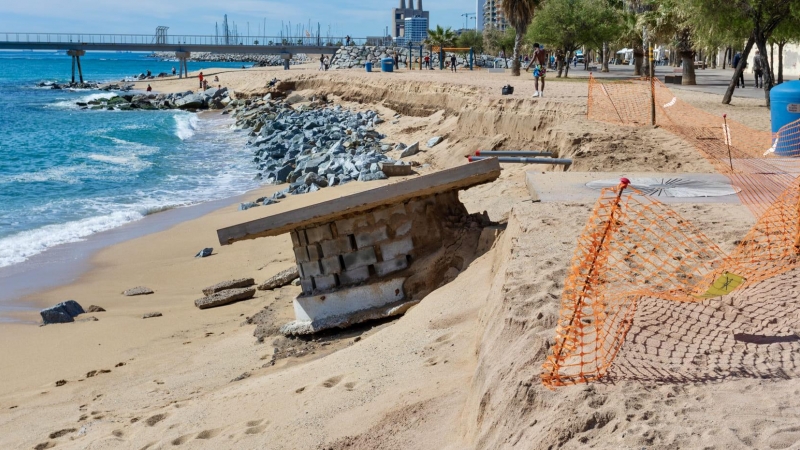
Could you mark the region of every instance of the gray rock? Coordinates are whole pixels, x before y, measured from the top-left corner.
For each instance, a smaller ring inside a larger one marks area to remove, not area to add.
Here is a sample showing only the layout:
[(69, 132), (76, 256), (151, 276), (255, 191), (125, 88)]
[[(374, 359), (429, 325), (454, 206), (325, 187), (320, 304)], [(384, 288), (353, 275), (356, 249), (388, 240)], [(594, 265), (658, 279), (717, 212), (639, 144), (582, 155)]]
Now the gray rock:
[(210, 256), (213, 252), (213, 248), (206, 248), (202, 250), (194, 257), (199, 258), (204, 258)]
[(256, 283), (253, 278), (243, 278), (239, 279), (226, 281), (221, 282), (209, 287), (204, 288), (202, 291), (204, 295), (208, 296), (221, 291), (240, 288), (244, 288), (252, 286)]
[(163, 316), (162, 313), (158, 312), (155, 312), (151, 313), (147, 313), (143, 315), (143, 319), (153, 318), (157, 317), (161, 317)]
[(256, 287), (249, 287), (251, 288), (237, 289), (232, 289), (218, 292), (212, 295), (199, 299), (195, 301), (195, 306), (201, 309), (206, 309), (226, 305), (234, 302), (251, 298), (256, 294)]
[(300, 277), (296, 266), (292, 266), (292, 267), (281, 272), (270, 278), (260, 285), (258, 286), (258, 290), (270, 290), (279, 288), (287, 285)]
[(244, 211), (259, 206), (259, 204), (255, 202), (249, 202), (245, 203), (241, 203), (239, 207), (239, 211)]
[(143, 286), (138, 286), (140, 287), (135, 287), (122, 292), (122, 295), (126, 296), (130, 296), (149, 295), (154, 293), (153, 290)]
[(73, 300), (69, 300), (58, 304), (54, 306), (40, 311), (41, 316), (45, 325), (50, 324), (74, 322), (74, 317), (79, 315), (85, 313), (84, 309), (78, 303)]
[(443, 138), (438, 136), (436, 137), (434, 137), (429, 140), (428, 139), (427, 146), (428, 148), (432, 148), (442, 142)]
[(105, 312), (106, 310), (100, 306), (92, 305), (90, 307), (86, 309), (86, 313), (92, 313), (101, 312)]
[(414, 155), (418, 153), (419, 151), (419, 142), (415, 142), (415, 143), (409, 146), (401, 153), (400, 157), (403, 158), (409, 157)]

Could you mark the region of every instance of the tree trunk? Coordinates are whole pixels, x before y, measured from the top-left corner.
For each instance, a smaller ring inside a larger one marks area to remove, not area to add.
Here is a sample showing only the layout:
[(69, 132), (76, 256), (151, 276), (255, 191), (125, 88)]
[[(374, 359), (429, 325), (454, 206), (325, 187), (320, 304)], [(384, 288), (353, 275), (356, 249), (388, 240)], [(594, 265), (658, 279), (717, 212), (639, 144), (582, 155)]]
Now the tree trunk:
[(557, 77), (557, 78), (561, 78), (562, 76), (563, 71), (564, 67), (564, 58), (557, 55), (556, 59)]
[(634, 76), (642, 76), (642, 70), (644, 53), (641, 46), (634, 46), (634, 52), (633, 50), (634, 60)]
[(759, 38), (756, 39), (756, 44), (759, 49), (763, 76), (763, 88), (765, 92), (766, 107), (770, 108), (770, 91), (774, 84), (772, 76), (769, 69), (769, 61), (767, 61), (767, 55), (766, 40), (763, 34), (758, 33)]
[(589, 67), (591, 54), (591, 50), (585, 50), (584, 53), (584, 70), (587, 71), (588, 71)]
[(770, 68), (771, 76), (774, 81), (775, 77), (775, 66), (774, 68), (775, 62), (775, 56), (774, 52), (775, 48), (774, 42), (770, 42)]
[(779, 42), (778, 47), (778, 68), (777, 83), (779, 84), (784, 82), (783, 74), (783, 49), (786, 42)]
[(727, 65), (728, 57), (728, 55), (731, 49), (730, 47), (726, 47), (725, 52), (723, 58), (722, 65), (722, 69), (725, 70)]
[(524, 29), (517, 28), (516, 33), (513, 51), (512, 76), (520, 76), (520, 53), (522, 45), (522, 41), (526, 30)]
[(734, 74), (730, 82), (722, 101), (723, 104), (730, 104), (734, 90), (735, 90), (738, 77), (744, 72), (744, 67), (750, 52), (755, 42), (755, 38), (751, 35), (748, 40), (743, 51), (741, 58), (738, 65), (735, 69)]
[(603, 53), (602, 67), (601, 72), (609, 72), (609, 47), (608, 42), (604, 42), (603, 44), (602, 55)]
[(696, 85), (696, 78), (694, 66), (694, 52), (690, 50), (681, 52), (682, 68), (682, 85)]

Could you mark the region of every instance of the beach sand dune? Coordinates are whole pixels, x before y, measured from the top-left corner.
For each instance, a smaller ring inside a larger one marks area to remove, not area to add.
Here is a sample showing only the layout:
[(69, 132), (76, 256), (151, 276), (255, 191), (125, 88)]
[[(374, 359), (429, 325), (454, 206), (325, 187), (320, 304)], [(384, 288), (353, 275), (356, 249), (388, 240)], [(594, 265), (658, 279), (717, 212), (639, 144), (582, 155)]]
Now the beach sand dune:
[[(146, 449), (180, 448), (295, 449), (712, 448), (793, 448), (798, 440), (794, 355), (798, 342), (736, 342), (735, 333), (760, 334), (744, 330), (753, 317), (728, 318), (705, 303), (686, 306), (651, 301), (637, 313), (637, 323), (606, 382), (547, 391), (539, 381), (540, 368), (554, 335), (563, 283), (577, 241), (594, 202), (531, 203), (522, 174), (532, 167), (506, 166), (499, 180), (459, 194), (470, 213), (484, 211), (506, 228), (493, 247), (402, 317), (305, 339), (279, 337), (277, 327), (292, 319), (292, 300), (301, 290), (291, 285), (272, 291), (259, 291), (254, 299), (203, 311), (193, 307), (201, 289), (224, 280), (251, 277), (259, 283), (294, 264), (288, 236), (247, 241), (220, 248), (209, 259), (192, 258), (200, 248), (216, 246), (216, 229), (388, 183), (354, 183), (288, 199), (276, 205), (239, 212), (235, 204), (164, 231), (101, 250), (92, 260), (92, 269), (73, 284), (39, 294), (28, 300), (44, 307), (69, 298), (106, 308), (94, 321), (42, 327), (21, 323), (0, 326), (4, 352), (0, 367), (0, 448)], [(532, 81), (479, 72), (452, 76), (436, 71), (370, 75), (353, 71), (319, 73), (306, 69), (287, 73), (258, 69), (220, 74), (223, 83), (242, 95), (264, 95), (269, 77), (287, 77), (300, 95), (323, 95), (349, 108), (378, 109), (388, 121), (379, 127), (389, 142), (421, 142), (424, 151), (413, 157), (421, 174), (466, 163), (463, 157), (479, 149), (552, 149), (576, 160), (571, 170), (605, 172), (712, 172), (711, 166), (689, 144), (661, 129), (640, 129), (590, 122), (585, 119), (585, 81), (548, 82), (548, 98), (532, 100)], [(755, 222), (744, 206), (679, 204), (674, 207), (726, 250)], [(732, 305), (742, 311), (755, 302), (773, 302), (784, 283), (794, 286), (793, 272)], [(663, 357), (651, 335), (663, 342), (690, 337), (695, 346), (681, 356)], [(193, 80), (156, 82), (156, 91), (184, 90), (195, 85)], [(141, 284), (156, 291), (152, 296), (124, 297), (119, 292)], [(745, 105), (736, 110), (741, 119), (764, 115), (763, 108)], [(722, 355), (705, 355), (703, 344), (720, 336)], [(511, 81), (518, 86), (516, 96), (500, 97), (499, 87)], [(446, 139), (430, 150), (423, 143), (435, 135)], [(797, 305), (787, 304), (779, 312), (795, 318)], [(691, 325), (696, 315), (709, 318), (699, 328)], [(254, 199), (278, 188), (266, 187), (253, 194)], [(149, 312), (161, 312), (164, 316), (142, 320)], [(535, 170), (564, 170), (542, 165)]]

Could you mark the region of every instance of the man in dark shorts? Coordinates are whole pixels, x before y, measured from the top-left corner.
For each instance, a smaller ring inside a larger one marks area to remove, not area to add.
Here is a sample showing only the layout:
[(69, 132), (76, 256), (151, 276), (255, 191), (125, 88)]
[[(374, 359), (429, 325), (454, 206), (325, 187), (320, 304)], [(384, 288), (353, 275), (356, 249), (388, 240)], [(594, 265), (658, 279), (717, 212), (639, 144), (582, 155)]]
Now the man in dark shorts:
[[(547, 55), (545, 50), (537, 43), (535, 43), (533, 57), (530, 63), (526, 69), (526, 72), (532, 68), (536, 91), (532, 97), (544, 97), (543, 93), (545, 85)], [(541, 92), (539, 89), (539, 82), (541, 78)]]

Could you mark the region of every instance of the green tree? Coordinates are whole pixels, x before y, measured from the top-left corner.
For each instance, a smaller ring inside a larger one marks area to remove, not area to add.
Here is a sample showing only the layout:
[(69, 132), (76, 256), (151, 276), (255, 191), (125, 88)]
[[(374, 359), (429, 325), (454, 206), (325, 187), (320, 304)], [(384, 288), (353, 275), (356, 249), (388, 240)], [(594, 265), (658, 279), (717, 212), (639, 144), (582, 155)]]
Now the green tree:
[(793, 10), (800, 8), (800, 0), (681, 0), (691, 12), (689, 17), (693, 20), (712, 21), (720, 26), (726, 26), (732, 28), (740, 27), (748, 30), (748, 37), (739, 66), (735, 71), (723, 100), (724, 105), (730, 103), (736, 83), (737, 78), (743, 73), (745, 64), (754, 44), (760, 53), (759, 57), (764, 68), (764, 85), (766, 105), (770, 105), (769, 92), (774, 84), (769, 68), (766, 45), (772, 35), (781, 23), (792, 15)]
[(457, 42), (458, 47), (467, 48), (473, 48), (477, 55), (483, 52), (484, 41), (482, 33), (475, 30), (466, 30), (458, 37)]
[(516, 41), (516, 31), (512, 28), (508, 28), (504, 31), (493, 28), (487, 30), (483, 33), (484, 39), (484, 49), (494, 54), (498, 54), (501, 50), (506, 56), (511, 52)]
[(523, 39), (530, 24), (534, 16), (534, 9), (539, 6), (541, 0), (503, 0), (502, 5), (502, 9), (506, 19), (516, 33), (516, 37), (513, 50), (512, 76), (520, 76), (520, 55)]
[[(527, 33), (527, 40), (545, 43), (561, 52), (568, 62), (575, 51), (583, 46), (594, 48), (602, 46), (603, 42), (614, 39), (620, 33), (620, 25), (618, 12), (606, 0), (547, 0), (538, 11)], [(568, 77), (569, 63), (565, 67), (564, 75)], [(562, 67), (558, 68), (560, 77)], [(559, 66), (563, 63), (559, 60)]]
[(790, 17), (785, 20), (776, 28), (771, 37), (772, 43), (778, 45), (778, 54), (777, 59), (778, 65), (777, 76), (773, 73), (772, 75), (777, 77), (777, 84), (783, 83), (784, 79), (783, 74), (783, 51), (786, 44), (800, 42), (800, 19), (795, 12)]
[(444, 48), (445, 47), (450, 47), (454, 45), (457, 37), (454, 31), (449, 27), (443, 28), (438, 24), (434, 30), (428, 30), (428, 37), (423, 43), (431, 48), (436, 47)]

